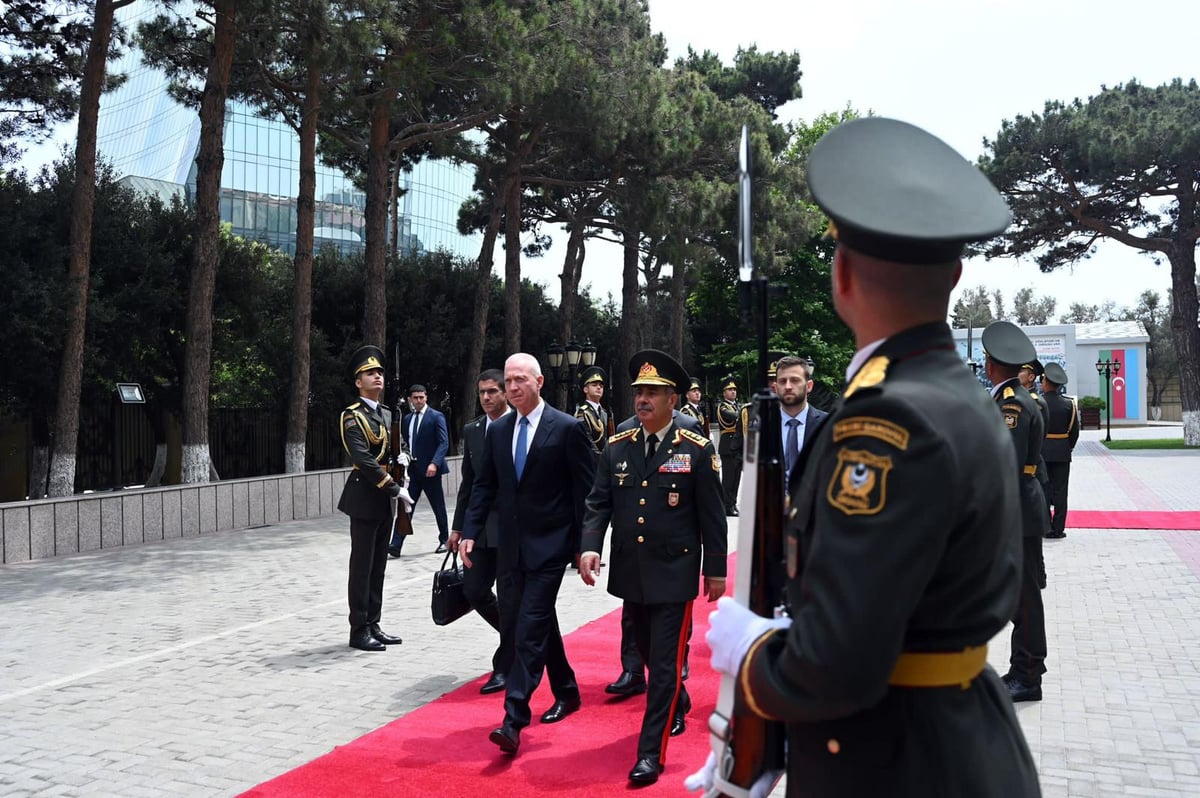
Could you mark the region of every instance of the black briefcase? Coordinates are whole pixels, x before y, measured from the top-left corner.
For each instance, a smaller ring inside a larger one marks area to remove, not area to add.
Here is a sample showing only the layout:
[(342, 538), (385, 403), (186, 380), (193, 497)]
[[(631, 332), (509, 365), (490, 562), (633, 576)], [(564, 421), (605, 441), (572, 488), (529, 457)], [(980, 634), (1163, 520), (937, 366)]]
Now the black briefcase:
[(464, 567), (458, 563), (457, 554), (451, 551), (446, 554), (440, 570), (434, 574), (431, 608), (432, 619), (435, 624), (441, 626), (447, 625), (457, 620), (470, 611), (471, 607), (465, 595), (464, 584)]

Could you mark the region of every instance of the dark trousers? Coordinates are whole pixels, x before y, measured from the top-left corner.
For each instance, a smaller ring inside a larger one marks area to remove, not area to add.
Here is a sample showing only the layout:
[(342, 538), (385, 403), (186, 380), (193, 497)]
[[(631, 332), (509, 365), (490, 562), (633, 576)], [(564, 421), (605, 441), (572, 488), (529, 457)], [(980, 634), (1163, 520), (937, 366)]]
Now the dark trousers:
[[(408, 490), (413, 503), (410, 519), (415, 515), (416, 505), (423, 492), (427, 496), (439, 531), (439, 543), (445, 545), (448, 540), (448, 526), (447, 513), (441, 474), (427, 478), (422, 467), (410, 467)], [(390, 546), (396, 552), (402, 551), (406, 536), (396, 534), (392, 539)]]
[(1053, 508), (1051, 520), (1051, 532), (1064, 532), (1068, 508), (1068, 492), (1071, 462), (1052, 462), (1046, 464), (1049, 480), (1048, 499)]
[[(630, 611), (631, 603), (627, 601), (623, 603), (621, 615), (621, 628), (620, 659), (623, 671), (643, 675), (645, 667), (645, 660), (637, 644), (636, 632), (634, 626), (634, 617), (636, 610)], [(687, 639), (689, 644), (692, 632), (692, 627), (689, 621), (687, 632)], [(690, 644), (685, 648), (684, 665), (690, 652)]]
[(729, 456), (721, 455), (721, 479), (724, 501), (727, 509), (736, 506), (743, 462), (741, 452), (739, 451)]
[(513, 642), (515, 615), (514, 608), (506, 605), (507, 593), (501, 588), (499, 597), (493, 590), (493, 586), (497, 585), (498, 552), (494, 547), (477, 547), (471, 551), (472, 567), (464, 570), (464, 593), (474, 610), (499, 633), (499, 642), (492, 659), (493, 672), (507, 675), (513, 660)]
[(692, 601), (682, 603), (650, 604), (625, 603), (633, 620), (638, 649), (649, 666), (646, 707), (638, 740), (637, 759), (646, 758), (663, 765), (669, 737), (670, 726), (677, 708), (687, 711), (691, 706), (690, 698), (682, 681), (682, 671), (691, 619)]
[(1042, 538), (1038, 536), (1026, 536), (1022, 538), (1023, 548), (1021, 586), (1019, 600), (1013, 619), (1009, 676), (1031, 685), (1040, 685), (1042, 675), (1046, 672), (1045, 661), (1047, 654), (1044, 607), (1041, 592), (1044, 585), (1044, 564), (1042, 558)]
[(547, 674), (555, 700), (571, 702), (579, 700), (579, 689), (574, 672), (567, 660), (555, 608), (557, 597), (564, 574), (563, 563), (555, 562), (538, 569), (515, 568), (501, 571), (497, 581), (501, 597), (507, 592), (516, 610), (514, 637), (514, 658), (507, 677), (505, 701), (505, 723), (519, 729), (529, 725), (531, 717), (530, 699), (540, 683), (543, 671)]
[(390, 520), (373, 520), (350, 517), (351, 549), (350, 553), (348, 587), (349, 621), (352, 632), (380, 621), (384, 578), (388, 554), (388, 541), (391, 525)]

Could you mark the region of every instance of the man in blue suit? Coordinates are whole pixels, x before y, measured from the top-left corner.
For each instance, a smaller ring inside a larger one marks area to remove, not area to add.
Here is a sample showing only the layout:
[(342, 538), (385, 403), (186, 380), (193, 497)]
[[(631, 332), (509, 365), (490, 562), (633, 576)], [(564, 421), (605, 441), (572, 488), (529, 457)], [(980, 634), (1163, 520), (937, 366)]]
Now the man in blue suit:
[(543, 723), (557, 723), (580, 708), (580, 694), (575, 674), (567, 660), (555, 608), (566, 564), (578, 562), (585, 500), (591, 488), (595, 470), (595, 456), (582, 422), (544, 403), (539, 394), (544, 381), (537, 359), (526, 353), (516, 353), (507, 359), (504, 373), (508, 400), (515, 411), (492, 423), (477, 468), (459, 550), (468, 568), (476, 539), (483, 533), (490, 509), (498, 513), (498, 588), (515, 609), (514, 645), (516, 654), (506, 680), (504, 722), (488, 736), (504, 753), (515, 754), (519, 750), (521, 730), (531, 722), (530, 700), (545, 670), (556, 702), (540, 717)]
[(785, 478), (789, 481), (800, 454), (813, 439), (827, 413), (808, 404), (808, 396), (813, 387), (811, 367), (806, 359), (787, 354), (776, 362), (775, 389), (781, 400), (781, 408)]
[[(449, 449), (448, 429), (444, 414), (427, 406), (427, 394), (425, 386), (416, 383), (409, 389), (409, 400), (413, 410), (402, 422), (402, 434), (410, 452), (411, 459), (408, 469), (409, 482), (408, 491), (414, 504), (410, 516), (415, 513), (415, 506), (423, 492), (427, 495), (437, 523), (439, 538), (436, 553), (445, 553), (449, 534), (447, 514), (441, 476), (449, 471), (445, 459)], [(395, 535), (390, 543), (389, 552), (394, 557), (400, 556), (405, 536)]]

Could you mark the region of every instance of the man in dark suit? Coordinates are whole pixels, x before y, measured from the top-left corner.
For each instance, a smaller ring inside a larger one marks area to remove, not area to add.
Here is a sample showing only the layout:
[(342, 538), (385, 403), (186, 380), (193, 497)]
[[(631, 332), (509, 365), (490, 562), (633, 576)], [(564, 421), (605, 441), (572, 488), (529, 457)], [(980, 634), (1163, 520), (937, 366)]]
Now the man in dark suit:
[(396, 503), (408, 496), (382, 466), (388, 455), (388, 434), (392, 413), (380, 402), (384, 385), (384, 353), (376, 346), (363, 346), (352, 355), (350, 371), (360, 398), (342, 411), (339, 425), (343, 444), (353, 464), (337, 508), (350, 516), (351, 550), (349, 564), (348, 593), (350, 633), (349, 646), (363, 651), (383, 651), (387, 645), (400, 645), (401, 638), (384, 633), (379, 626), (389, 537), (396, 513), (407, 511)]
[(719, 402), (717, 408), (717, 417), (719, 433), (718, 450), (720, 456), (723, 497), (725, 502), (727, 515), (738, 516), (738, 509), (736, 505), (743, 460), (743, 430), (742, 407), (737, 400), (738, 387), (734, 379), (728, 378), (723, 385), (723, 397)]
[[(442, 478), (449, 470), (445, 459), (449, 450), (449, 437), (445, 417), (440, 411), (427, 407), (427, 394), (425, 386), (416, 383), (409, 390), (409, 400), (413, 410), (403, 421), (401, 428), (412, 459), (408, 467), (409, 489), (414, 505), (411, 515), (415, 513), (415, 504), (423, 493), (427, 495), (437, 523), (439, 538), (436, 553), (445, 553), (449, 533)], [(400, 556), (406, 536), (393, 536), (389, 551), (394, 556)]]
[(640, 426), (613, 437), (599, 461), (595, 483), (587, 501), (580, 567), (582, 581), (593, 586), (600, 571), (600, 554), (610, 521), (613, 529), (608, 592), (625, 600), (624, 607), (632, 617), (637, 646), (650, 670), (649, 686), (635, 764), (628, 777), (636, 784), (654, 783), (662, 771), (673, 720), (691, 706), (682, 678), (684, 653), (691, 624), (691, 608), (703, 572), (707, 601), (715, 601), (725, 591), (727, 531), (715, 449), (710, 441), (699, 433), (681, 428), (671, 417), (681, 390), (689, 385), (686, 371), (667, 354), (654, 349), (637, 353), (628, 364)]
[[(807, 177), (813, 199), (828, 217), (836, 248), (830, 265), (833, 306), (855, 335), (858, 350), (850, 364), (843, 398), (802, 452), (793, 470), (784, 539), (787, 617), (763, 618), (729, 598), (721, 598), (707, 634), (714, 668), (730, 676), (738, 701), (757, 716), (786, 724), (787, 795), (1010, 798), (1040, 795), (1035, 766), (1005, 687), (987, 663), (987, 643), (1009, 623), (1019, 592), (1020, 557), (1018, 483), (1012, 440), (995, 407), (960, 360), (946, 319), (951, 291), (961, 275), (964, 244), (1000, 234), (1012, 218), (1001, 196), (980, 171), (941, 140), (907, 123), (873, 116), (843, 123), (825, 134), (810, 152)], [(705, 786), (708, 766), (691, 783)]]
[(1068, 493), (1072, 453), (1078, 440), (1080, 429), (1078, 410), (1074, 399), (1062, 393), (1062, 388), (1067, 384), (1068, 378), (1061, 364), (1051, 362), (1046, 365), (1041, 383), (1044, 402), (1047, 408), (1048, 417), (1045, 440), (1042, 452), (1046, 466), (1049, 485), (1049, 503), (1053, 509), (1048, 540), (1065, 538), (1065, 526), (1068, 507)]
[(1019, 601), (1012, 619), (1010, 669), (1002, 678), (1013, 701), (1037, 701), (1042, 699), (1041, 685), (1047, 653), (1044, 606), (1041, 591), (1046, 585), (1042, 543), (1049, 526), (1048, 512), (1039, 474), (1045, 431), (1042, 408), (1020, 381), (1018, 375), (1021, 364), (1033, 359), (1034, 346), (1020, 328), (1009, 322), (998, 320), (984, 329), (981, 339), (986, 355), (985, 365), (987, 376), (993, 384), (992, 394), (1010, 431), (1016, 454), (1015, 463), (1009, 465), (1018, 473), (1019, 485), (1020, 527), (1023, 553)]
[[(464, 573), (464, 593), (474, 610), (499, 633), (499, 642), (492, 659), (493, 673), (479, 691), (485, 695), (504, 689), (513, 657), (513, 612), (507, 604), (501, 610), (501, 603), (508, 597), (502, 592), (498, 599), (492, 588), (497, 582), (499, 518), (494, 509), (488, 513), (483, 532), (476, 538), (472, 556), (472, 566)], [(480, 374), (477, 381), (478, 395), (483, 414), (467, 423), (463, 428), (464, 451), (461, 469), (461, 482), (457, 496), (449, 543), (451, 550), (458, 551), (467, 509), (469, 505), (477, 466), (483, 456), (485, 436), (492, 424), (510, 411), (504, 390), (503, 371), (489, 368)]]
[(488, 736), (503, 752), (515, 754), (519, 750), (521, 730), (531, 722), (530, 700), (545, 670), (556, 702), (540, 717), (543, 723), (557, 723), (580, 708), (580, 694), (575, 674), (567, 660), (555, 608), (565, 566), (578, 557), (584, 504), (594, 476), (596, 459), (582, 424), (576, 419), (545, 404), (539, 394), (544, 381), (537, 359), (526, 353), (516, 353), (505, 361), (506, 396), (515, 411), (496, 422), (487, 434), (464, 524), (460, 551), (468, 568), (476, 539), (483, 533), (490, 509), (499, 514), (498, 587), (516, 609), (514, 639), (515, 657), (506, 679), (504, 722)]
[(809, 405), (807, 398), (813, 386), (810, 367), (804, 358), (787, 355), (776, 361), (775, 390), (781, 399), (781, 407), (785, 480), (789, 479), (802, 450), (814, 437), (822, 419), (826, 417), (827, 413)]

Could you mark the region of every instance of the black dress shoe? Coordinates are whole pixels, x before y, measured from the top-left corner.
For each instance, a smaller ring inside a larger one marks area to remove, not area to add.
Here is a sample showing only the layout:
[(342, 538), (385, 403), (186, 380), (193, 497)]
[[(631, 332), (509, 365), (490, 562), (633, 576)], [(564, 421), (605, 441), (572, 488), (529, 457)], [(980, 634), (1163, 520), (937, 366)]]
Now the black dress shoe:
[(506, 686), (506, 675), (495, 671), (490, 678), (481, 686), (479, 692), (482, 694), (489, 694), (499, 692), (504, 690)]
[(686, 681), (689, 676), (689, 664), (686, 659), (681, 670), (681, 681)]
[(1040, 684), (1031, 684), (1006, 674), (1002, 679), (1008, 691), (1010, 697), (1013, 702), (1038, 701), (1042, 700), (1042, 690)]
[(732, 506), (727, 508), (726, 515), (732, 517), (739, 517), (739, 512), (737, 508)]
[(402, 551), (400, 548), (388, 547), (388, 553), (389, 557), (394, 558), (398, 558), (402, 556)]
[(579, 710), (582, 702), (578, 699), (569, 702), (560, 700), (556, 700), (554, 704), (542, 715), (540, 719), (542, 723), (555, 723), (561, 721), (569, 715)]
[(670, 730), (670, 736), (674, 737), (683, 734), (686, 730), (686, 722), (684, 713), (680, 711), (677, 711), (673, 718)]
[(1047, 533), (1043, 536), (1047, 539), (1062, 539), (1066, 537), (1065, 531), (1051, 531)]
[(662, 766), (656, 762), (648, 758), (643, 758), (638, 760), (629, 773), (629, 781), (639, 784), (654, 784), (658, 779), (659, 775), (662, 771)]
[(498, 746), (503, 752), (511, 754), (516, 754), (519, 748), (520, 742), (520, 733), (518, 729), (506, 723), (500, 727), (493, 730), (489, 735), (489, 741)]
[(435, 550), (434, 554), (441, 554), (446, 553), (448, 549), (445, 544), (440, 543)]
[(370, 634), (379, 642), (385, 645), (399, 645), (403, 642), (400, 637), (391, 635), (386, 633), (381, 630), (380, 626), (376, 623), (369, 626)]
[(605, 690), (607, 694), (627, 696), (637, 695), (646, 692), (647, 686), (644, 675), (627, 671), (623, 671), (619, 678), (614, 682), (606, 686)]
[(382, 651), (386, 650), (386, 646), (372, 635), (369, 630), (365, 628), (356, 632), (352, 632), (349, 641), (349, 646), (356, 649), (366, 651)]

